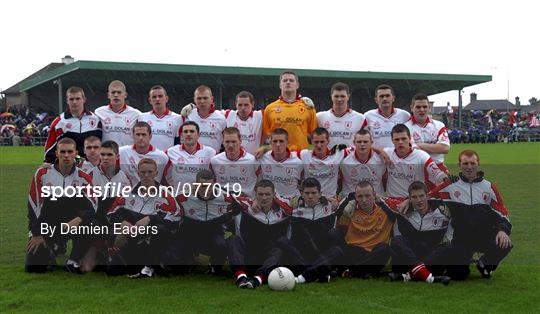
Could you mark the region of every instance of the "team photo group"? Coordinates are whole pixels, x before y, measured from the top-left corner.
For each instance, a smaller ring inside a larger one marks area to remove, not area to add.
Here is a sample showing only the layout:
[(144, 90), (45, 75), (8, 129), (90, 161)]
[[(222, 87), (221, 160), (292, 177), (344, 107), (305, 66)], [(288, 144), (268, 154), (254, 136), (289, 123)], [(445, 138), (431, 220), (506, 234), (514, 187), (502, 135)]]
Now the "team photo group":
[[(210, 276), (233, 276), (232, 282), (239, 288), (250, 290), (270, 282), (273, 276), (289, 277), (293, 285), (314, 282), (329, 282), (334, 278), (379, 278), (398, 282), (415, 281), (448, 283), (453, 280), (466, 280), (472, 269), (488, 280), (512, 248), (509, 214), (495, 184), (485, 179), (480, 167), (481, 156), (473, 150), (460, 151), (457, 160), (444, 160), (451, 146), (445, 125), (431, 117), (431, 104), (426, 94), (418, 93), (411, 98), (409, 111), (395, 107), (395, 93), (390, 85), (379, 85), (373, 92), (375, 107), (362, 114), (350, 108), (351, 91), (347, 83), (337, 82), (328, 88), (332, 104), (330, 110), (317, 112), (312, 100), (299, 94), (300, 79), (294, 71), (285, 71), (277, 79), (282, 94), (262, 110), (256, 110), (255, 97), (248, 91), (238, 92), (232, 109), (220, 110), (215, 107), (211, 88), (202, 84), (194, 90), (192, 103), (172, 112), (166, 89), (158, 84), (150, 88), (147, 99), (153, 110), (143, 113), (127, 104), (126, 86), (119, 80), (110, 82), (107, 92), (109, 103), (92, 112), (87, 110), (84, 89), (72, 85), (66, 92), (67, 109), (53, 121), (45, 146), (44, 163), (38, 166), (30, 185), (28, 199), (28, 238), (25, 262), (25, 272), (42, 273), (55, 269), (57, 256), (67, 255), (63, 269), (74, 274), (101, 271), (108, 275), (142, 279), (165, 275), (179, 280), (203, 262)], [(458, 171), (451, 173), (447, 164), (458, 164)]]

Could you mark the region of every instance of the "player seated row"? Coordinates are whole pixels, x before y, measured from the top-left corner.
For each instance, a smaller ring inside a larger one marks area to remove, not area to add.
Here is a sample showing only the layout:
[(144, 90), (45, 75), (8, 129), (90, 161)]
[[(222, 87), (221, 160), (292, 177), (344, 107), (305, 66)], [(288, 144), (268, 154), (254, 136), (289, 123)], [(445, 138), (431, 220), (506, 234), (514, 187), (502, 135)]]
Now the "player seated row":
[(412, 117), (408, 112), (394, 107), (395, 96), (392, 88), (388, 85), (379, 85), (375, 91), (375, 98), (378, 108), (370, 110), (364, 115), (349, 108), (350, 89), (345, 83), (336, 83), (331, 87), (332, 109), (316, 113), (310, 99), (300, 97), (297, 92), (298, 84), (298, 75), (288, 72), (280, 75), (280, 86), (282, 90), (280, 98), (262, 110), (254, 111), (254, 96), (246, 91), (240, 92), (235, 98), (236, 110), (215, 110), (211, 88), (201, 85), (194, 91), (194, 105), (187, 105), (179, 116), (168, 108), (168, 94), (163, 86), (154, 86), (150, 89), (148, 100), (152, 107), (152, 111), (142, 113), (126, 104), (127, 95), (125, 85), (119, 81), (111, 82), (108, 93), (110, 104), (97, 109), (95, 114), (85, 109), (85, 100), (84, 91), (78, 87), (70, 87), (66, 94), (68, 109), (53, 121), (45, 148), (45, 160), (53, 163), (56, 141), (63, 137), (71, 137), (77, 142), (79, 153), (83, 153), (83, 140), (90, 136), (99, 136), (103, 141), (114, 140), (121, 146), (133, 144), (132, 131), (137, 120), (147, 122), (151, 127), (152, 132), (151, 145), (163, 151), (180, 142), (182, 122), (193, 121), (200, 126), (200, 143), (219, 151), (222, 144), (222, 131), (227, 127), (235, 127), (239, 129), (244, 149), (250, 153), (255, 154), (260, 145), (264, 143), (273, 130), (281, 127), (289, 132), (289, 149), (299, 151), (308, 147), (307, 137), (318, 127), (325, 127), (329, 132), (329, 148), (339, 145), (351, 146), (356, 132), (365, 128), (371, 132), (375, 148), (386, 158), (383, 148), (392, 147), (390, 132), (393, 126), (400, 123), (406, 124), (417, 147), (429, 153), (437, 164), (442, 164), (450, 145), (444, 124), (429, 117), (430, 104), (426, 95), (418, 94), (413, 97), (411, 104)]
[[(168, 148), (164, 153), (149, 144), (152, 137), (151, 128), (146, 122), (136, 122), (133, 132), (135, 145), (131, 146), (124, 146), (119, 149), (119, 162), (120, 166), (134, 186), (138, 183), (137, 164), (143, 158), (153, 158), (158, 164), (158, 180), (179, 190), (185, 185), (194, 182), (196, 173), (201, 169), (213, 169), (219, 184), (239, 184), (246, 195), (253, 196), (255, 183), (258, 179), (268, 179), (274, 183), (279, 194), (287, 198), (299, 194), (298, 185), (302, 178), (311, 177), (318, 179), (323, 187), (323, 195), (329, 197), (343, 197), (352, 191), (356, 183), (363, 180), (369, 180), (374, 186), (378, 194), (396, 197), (407, 197), (407, 185), (414, 181), (421, 181), (432, 187), (446, 179), (445, 166), (435, 164), (427, 153), (411, 146), (409, 129), (403, 124), (396, 125), (391, 132), (395, 149), (388, 148), (382, 151), (374, 149), (371, 134), (366, 130), (360, 130), (355, 134), (353, 147), (329, 149), (329, 132), (323, 128), (317, 128), (312, 134), (313, 151), (306, 149), (292, 153), (288, 148), (288, 133), (284, 129), (278, 128), (271, 133), (269, 147), (254, 156), (244, 150), (239, 130), (233, 127), (225, 129), (223, 133), (224, 152), (218, 154), (211, 148), (200, 143), (200, 128), (194, 121), (188, 121), (182, 125), (182, 144)], [(89, 137), (84, 143), (87, 160), (80, 165), (83, 170), (97, 176), (103, 175), (99, 166), (100, 154), (99, 150), (100, 142), (97, 137)], [(388, 177), (386, 186), (382, 184), (384, 177)], [(381, 153), (387, 157), (386, 163)]]
[[(455, 279), (464, 279), (468, 274), (470, 257), (476, 250), (486, 253), (476, 266), (487, 278), (512, 248), (508, 236), (511, 226), (506, 216), (486, 205), (467, 205), (456, 202), (427, 202), (427, 188), (422, 182), (414, 182), (408, 189), (411, 210), (396, 211), (396, 200), (386, 199), (375, 203), (376, 196), (373, 186), (367, 181), (360, 182), (338, 207), (336, 202), (322, 196), (320, 183), (314, 178), (304, 179), (302, 186), (302, 197), (285, 202), (276, 197), (273, 183), (265, 179), (257, 183), (255, 197), (232, 197), (224, 193), (216, 193), (214, 173), (201, 169), (197, 175), (197, 183), (208, 188), (199, 188), (194, 195), (179, 195), (176, 199), (166, 194), (151, 198), (136, 189), (127, 197), (117, 197), (106, 213), (95, 212), (96, 204), (94, 196), (87, 194), (82, 197), (61, 197), (55, 201), (41, 196), (41, 186), (60, 184), (82, 186), (91, 183), (91, 178), (73, 164), (76, 151), (74, 141), (66, 139), (59, 142), (57, 149), (58, 163), (52, 168), (39, 170), (32, 183), (29, 196), (29, 223), (30, 235), (25, 269), (30, 272), (45, 272), (50, 261), (69, 238), (73, 239), (73, 248), (65, 266), (67, 270), (78, 273), (93, 269), (97, 252), (107, 252), (109, 274), (130, 273), (129, 268), (135, 267), (134, 277), (151, 277), (156, 266), (162, 264), (181, 271), (187, 265), (192, 265), (195, 252), (207, 254), (214, 269), (220, 269), (227, 255), (239, 287), (252, 288), (265, 282), (265, 278), (275, 266), (290, 264), (298, 275), (298, 282), (319, 280), (327, 280), (331, 265), (342, 265), (355, 275), (377, 275), (392, 254), (395, 271), (406, 275), (397, 274), (392, 278), (434, 281), (432, 273), (445, 273)], [(143, 159), (138, 165), (141, 186), (148, 188), (159, 186), (157, 180), (158, 168), (156, 162), (150, 159)], [(240, 212), (237, 234), (225, 240), (223, 226)], [(460, 185), (459, 181), (442, 188), (436, 193), (445, 193)], [(396, 217), (398, 222), (390, 248), (388, 243)], [(444, 235), (451, 240), (450, 245), (441, 245)], [(449, 224), (453, 226), (453, 233), (446, 230)], [(104, 213), (108, 220), (98, 222)], [(435, 268), (426, 267), (424, 263), (433, 264)], [(338, 218), (338, 229), (333, 228)]]

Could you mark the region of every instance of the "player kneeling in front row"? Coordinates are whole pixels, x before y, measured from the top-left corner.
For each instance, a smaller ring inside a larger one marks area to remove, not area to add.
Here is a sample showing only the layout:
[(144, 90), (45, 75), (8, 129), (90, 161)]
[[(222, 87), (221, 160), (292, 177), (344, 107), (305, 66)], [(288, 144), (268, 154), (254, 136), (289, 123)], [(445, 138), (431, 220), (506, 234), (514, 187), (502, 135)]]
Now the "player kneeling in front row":
[(448, 212), (443, 202), (436, 200), (428, 200), (428, 190), (424, 183), (415, 180), (408, 188), (409, 198), (409, 206), (402, 215), (397, 215), (397, 222), (394, 226), (394, 235), (391, 240), (392, 258), (392, 272), (390, 276), (393, 281), (407, 281), (411, 280), (431, 282), (440, 281), (447, 284), (451, 278), (442, 275), (446, 269), (445, 264), (448, 260), (448, 248), (452, 235), (452, 228), (449, 228), (449, 221)]
[(176, 199), (181, 209), (182, 221), (179, 228), (167, 249), (166, 256), (166, 265), (173, 270), (182, 273), (186, 271), (195, 264), (194, 255), (201, 253), (209, 256), (209, 266), (208, 273), (217, 274), (221, 272), (227, 253), (227, 247), (225, 239), (224, 225), (232, 221), (232, 216), (237, 213), (237, 202), (229, 191), (224, 190), (216, 183), (215, 176), (210, 170), (200, 169), (196, 176), (196, 182), (191, 185), (191, 190), (185, 187), (183, 191), (190, 193), (178, 195)]
[[(383, 203), (376, 203), (376, 194), (370, 182), (366, 181), (361, 181), (347, 198), (343, 200), (337, 211), (339, 217), (335, 233), (333, 233), (335, 244), (319, 256), (315, 262), (303, 272), (301, 276), (306, 279), (316, 277), (320, 278), (324, 276), (323, 270), (329, 272), (328, 265), (348, 267), (348, 276), (366, 278), (371, 277), (379, 277), (383, 268), (389, 260), (391, 252), (388, 244), (396, 215)], [(299, 276), (296, 282), (301, 283), (303, 279)], [(317, 276), (309, 275), (316, 272)]]
[[(91, 244), (93, 237), (92, 232), (95, 221), (95, 199), (87, 194), (86, 186), (92, 187), (92, 179), (75, 165), (75, 159), (77, 152), (75, 141), (69, 138), (63, 138), (56, 144), (56, 163), (50, 168), (39, 168), (35, 174), (31, 184), (28, 200), (28, 211), (30, 238), (28, 243), (25, 264), (25, 271), (30, 272), (42, 273), (47, 271), (49, 265), (54, 264), (57, 255), (64, 253), (67, 241), (72, 238), (73, 246), (69, 258), (65, 265), (65, 269), (73, 273), (82, 273), (79, 263)], [(67, 194), (75, 191), (63, 187), (76, 188), (81, 188), (82, 195), (76, 196)], [(82, 227), (88, 227), (87, 231)]]
[(227, 239), (227, 243), (229, 251), (229, 261), (236, 280), (236, 285), (240, 288), (255, 288), (265, 282), (267, 277), (277, 262), (273, 253), (278, 240), (286, 236), (289, 229), (289, 218), (292, 208), (286, 203), (276, 197), (274, 184), (268, 180), (261, 180), (255, 186), (256, 204), (249, 198), (239, 198), (241, 209), (240, 234), (234, 235)]
[[(335, 227), (336, 219), (337, 200), (333, 199), (329, 199), (321, 195), (321, 185), (317, 179), (311, 178), (306, 178), (301, 185), (301, 197), (293, 200), (293, 210), (291, 220), (291, 234), (290, 239), (284, 237), (279, 240), (279, 246), (284, 252), (282, 264), (288, 265), (297, 273), (301, 273), (308, 267), (316, 262), (317, 258), (331, 246), (333, 242), (329, 233)], [(330, 269), (328, 264), (327, 266), (328, 271), (320, 270), (321, 276), (314, 272), (306, 274), (305, 281), (312, 281), (329, 282), (328, 272)], [(300, 277), (299, 282), (302, 283), (304, 277)]]
[(173, 196), (166, 194), (164, 190), (160, 189), (156, 179), (158, 172), (157, 164), (153, 159), (143, 158), (138, 165), (138, 174), (141, 182), (135, 186), (128, 197), (118, 197), (114, 202), (108, 214), (109, 221), (113, 226), (113, 232), (115, 236), (114, 245), (109, 251), (109, 261), (107, 271), (107, 275), (115, 275), (130, 274), (130, 278), (139, 278), (152, 277), (154, 273), (154, 266), (160, 264), (160, 258), (167, 240), (170, 236), (170, 225), (172, 221), (171, 216), (178, 214), (178, 206)]

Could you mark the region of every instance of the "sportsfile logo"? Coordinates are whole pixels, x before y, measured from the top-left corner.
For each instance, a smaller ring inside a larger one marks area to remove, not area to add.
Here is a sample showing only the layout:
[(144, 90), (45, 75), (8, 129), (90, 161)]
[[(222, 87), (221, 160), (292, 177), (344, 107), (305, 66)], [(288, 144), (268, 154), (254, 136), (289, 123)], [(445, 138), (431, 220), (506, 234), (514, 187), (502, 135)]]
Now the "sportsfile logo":
[(127, 197), (135, 193), (140, 196), (145, 197), (171, 196), (175, 197), (181, 195), (188, 197), (198, 195), (200, 190), (206, 195), (210, 194), (214, 197), (221, 197), (240, 196), (242, 192), (242, 186), (238, 183), (227, 184), (211, 183), (184, 183), (180, 182), (175, 186), (138, 186), (134, 192), (131, 186), (120, 183), (112, 182), (108, 182), (103, 186), (94, 186), (90, 185), (82, 186), (52, 186), (46, 185), (41, 188), (40, 197), (49, 199), (55, 202), (59, 198), (90, 197), (104, 200), (113, 197)]

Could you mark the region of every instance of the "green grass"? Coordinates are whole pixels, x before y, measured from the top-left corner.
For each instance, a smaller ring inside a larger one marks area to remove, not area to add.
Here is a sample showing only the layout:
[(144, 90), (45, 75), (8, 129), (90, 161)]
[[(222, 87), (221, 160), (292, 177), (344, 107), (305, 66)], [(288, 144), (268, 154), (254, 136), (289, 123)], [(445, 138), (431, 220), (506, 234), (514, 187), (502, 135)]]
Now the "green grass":
[(375, 280), (338, 279), (329, 284), (312, 284), (296, 287), (294, 292), (276, 293), (265, 287), (252, 291), (235, 289), (231, 278), (211, 278), (204, 275), (194, 275), (137, 281), (124, 278), (109, 278), (99, 272), (76, 277), (59, 271), (41, 275), (23, 273), (24, 250), (26, 241), (26, 201), (29, 184), (33, 173), (42, 160), (43, 148), (29, 147), (0, 147), (0, 312), (27, 311), (52, 312), (154, 311), (211, 312), (307, 312), (479, 312), (539, 312), (540, 308), (537, 295), (540, 287), (540, 237), (538, 207), (540, 200), (540, 144), (534, 143), (510, 144), (454, 145), (446, 162), (455, 171), (456, 156), (462, 149), (473, 148), (479, 152), (486, 177), (497, 184), (510, 211), (514, 229), (511, 237), (515, 248), (490, 280), (481, 279), (474, 269), (469, 281), (451, 283), (448, 287), (418, 283), (391, 283), (383, 279)]

